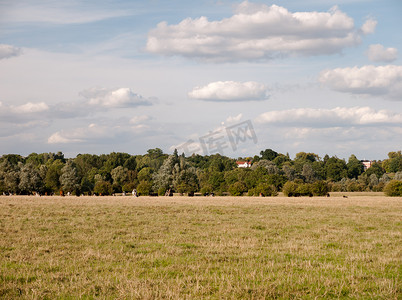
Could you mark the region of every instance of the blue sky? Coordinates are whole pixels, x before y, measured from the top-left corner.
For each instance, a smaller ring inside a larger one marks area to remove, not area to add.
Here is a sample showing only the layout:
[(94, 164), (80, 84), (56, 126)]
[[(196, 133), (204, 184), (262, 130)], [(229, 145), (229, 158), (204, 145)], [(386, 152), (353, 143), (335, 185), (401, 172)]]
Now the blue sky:
[[(182, 1), (112, 1), (2, 0), (0, 4), (0, 154), (62, 151), (71, 158), (79, 153), (108, 153), (114, 151), (142, 154), (148, 149), (158, 147), (168, 154), (175, 148), (188, 154), (192, 151), (202, 154), (212, 154), (216, 152), (233, 157), (252, 156), (267, 148), (293, 156), (299, 151), (314, 152), (322, 156), (326, 154), (347, 158), (353, 153), (362, 159), (384, 159), (389, 151), (401, 150), (402, 138), (402, 38), (400, 34), (402, 2), (396, 0), (374, 1), (367, 0), (313, 1)], [(228, 137), (228, 128), (252, 124), (248, 136), (237, 141), (235, 147)], [(213, 141), (219, 141), (221, 146), (217, 148)]]

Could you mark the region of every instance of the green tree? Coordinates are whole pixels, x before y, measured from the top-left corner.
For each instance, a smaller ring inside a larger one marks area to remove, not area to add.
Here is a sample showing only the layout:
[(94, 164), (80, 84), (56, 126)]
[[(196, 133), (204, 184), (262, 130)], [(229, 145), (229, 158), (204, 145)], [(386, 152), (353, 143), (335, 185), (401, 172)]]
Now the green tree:
[(274, 185), (267, 183), (262, 182), (258, 184), (255, 189), (255, 195), (268, 196), (277, 196), (278, 194), (276, 187)]
[(282, 190), (285, 196), (288, 197), (296, 196), (298, 187), (298, 184), (292, 181), (287, 181), (284, 185)]
[(40, 176), (39, 171), (35, 166), (33, 163), (27, 163), (21, 167), (21, 169), (19, 173), (20, 178), (19, 183), (19, 190), (24, 193), (29, 194), (33, 192), (42, 192), (43, 186), (42, 182), (42, 178)]
[(83, 177), (81, 181), (80, 188), (81, 192), (87, 194), (91, 194), (94, 188), (94, 184), (86, 177)]
[(299, 183), (296, 190), (295, 196), (311, 196), (313, 195), (312, 188), (312, 184), (308, 183)]
[(373, 174), (374, 174), (378, 177), (376, 178), (381, 178), (385, 171), (382, 167), (380, 163), (376, 162), (374, 162), (371, 166), (371, 167), (367, 169), (364, 173), (367, 177), (369, 177)]
[(267, 149), (265, 150), (260, 152), (261, 159), (263, 159), (271, 161), (275, 159), (279, 154), (275, 151), (271, 149)]
[(324, 181), (320, 180), (313, 183), (311, 187), (311, 192), (312, 190), (313, 195), (318, 196), (325, 196), (327, 195), (329, 191), (329, 187), (327, 183)]
[(397, 197), (402, 196), (402, 181), (396, 180), (392, 180), (385, 186), (384, 191), (387, 196)]
[(118, 166), (111, 171), (111, 176), (113, 180), (113, 184), (120, 186), (120, 188), (127, 182), (128, 178), (128, 169), (127, 169), (122, 166)]
[(311, 183), (315, 181), (316, 180), (316, 176), (311, 164), (310, 163), (306, 163), (303, 165), (302, 176), (304, 177), (304, 181), (307, 183)]
[(137, 192), (139, 196), (146, 196), (150, 194), (151, 192), (152, 187), (152, 183), (147, 181), (142, 181), (138, 184), (137, 188)]
[(135, 170), (137, 165), (136, 158), (135, 156), (130, 156), (124, 163), (123, 167), (129, 170), (133, 171)]
[(14, 156), (11, 156), (11, 159), (8, 158), (3, 156), (0, 163), (0, 180), (2, 183), (3, 189), (6, 191), (14, 194), (19, 192), (19, 182), (20, 178), (19, 174), (20, 168), (21, 163), (19, 164), (18, 160), (13, 161)]
[(113, 188), (111, 183), (106, 181), (101, 180), (97, 182), (94, 187), (94, 192), (99, 195), (111, 195), (113, 192)]
[(57, 192), (60, 190), (61, 186), (60, 181), (60, 177), (62, 173), (62, 169), (64, 166), (63, 162), (60, 160), (53, 160), (49, 166), (48, 164), (47, 170), (44, 181), (45, 183), (45, 189), (50, 192)]
[(247, 191), (247, 189), (243, 182), (235, 182), (229, 186), (229, 191), (232, 196), (239, 196), (243, 195), (243, 193)]
[(282, 168), (282, 170), (289, 181), (292, 181), (296, 179), (296, 173), (294, 168), (288, 165), (284, 165)]
[(348, 178), (358, 178), (358, 176), (364, 172), (364, 166), (362, 162), (356, 158), (356, 156), (352, 154), (349, 159), (347, 165)]
[(313, 153), (300, 152), (298, 153), (297, 153), (294, 160), (297, 161), (302, 161), (304, 165), (305, 162), (314, 162), (319, 160), (320, 158), (317, 154)]
[(174, 155), (169, 155), (167, 159), (163, 162), (162, 166), (159, 168), (158, 172), (155, 172), (152, 177), (153, 182), (155, 191), (165, 191), (173, 188), (173, 170), (174, 166), (179, 162), (179, 158)]
[(111, 152), (107, 157), (107, 159), (103, 165), (103, 169), (109, 173), (115, 168), (119, 166), (123, 166), (126, 160), (127, 160), (131, 157), (129, 154), (125, 153), (115, 152)]
[(138, 172), (137, 177), (140, 182), (143, 181), (149, 181), (149, 183), (152, 179), (152, 169), (149, 167), (145, 167)]
[(370, 189), (372, 189), (378, 185), (379, 183), (378, 176), (377, 178), (376, 173), (375, 175), (374, 173), (370, 175), (369, 180), (369, 185)]
[(402, 182), (402, 171), (400, 171), (396, 173), (394, 177), (395, 180), (401, 180)]
[(269, 160), (265, 159), (262, 159), (257, 162), (258, 163), (253, 164), (252, 169), (254, 170), (258, 168), (258, 167), (262, 167), (266, 169), (268, 174), (279, 174), (280, 172), (280, 171), (276, 164), (273, 162)]
[(326, 176), (328, 180), (337, 181), (341, 180), (343, 178), (347, 177), (347, 167), (345, 161), (334, 156), (334, 157), (329, 158), (325, 164), (325, 166)]
[(280, 154), (272, 161), (280, 168), (281, 168), (285, 162), (289, 162), (291, 161), (289, 157), (285, 155), (281, 154)]
[(62, 175), (61, 173), (60, 180), (61, 186), (64, 192), (76, 193), (77, 195), (79, 192), (80, 184), (80, 180), (77, 174), (77, 171), (74, 164), (73, 160), (68, 160), (65, 166), (61, 169)]

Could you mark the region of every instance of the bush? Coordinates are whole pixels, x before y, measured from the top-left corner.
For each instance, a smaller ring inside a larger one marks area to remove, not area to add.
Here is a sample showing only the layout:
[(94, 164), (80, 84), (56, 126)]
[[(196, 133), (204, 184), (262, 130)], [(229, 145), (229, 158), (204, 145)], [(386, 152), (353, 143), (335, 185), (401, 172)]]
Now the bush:
[(308, 183), (301, 183), (303, 182), (298, 183), (289, 181), (288, 180), (283, 187), (283, 192), (285, 196), (290, 197), (309, 196), (313, 196), (313, 185)]
[(158, 190), (158, 195), (160, 196), (164, 196), (166, 193), (167, 189), (164, 187), (160, 187)]
[(334, 192), (341, 192), (342, 190), (342, 185), (339, 183), (330, 182), (328, 185), (329, 189), (329, 191)]
[(313, 194), (313, 195), (318, 196), (326, 196), (328, 193), (329, 189), (328, 184), (324, 181), (317, 181), (311, 185), (311, 190)]
[(205, 194), (211, 194), (213, 191), (213, 189), (211, 185), (205, 185), (201, 188), (200, 193), (204, 195)]
[(363, 191), (364, 187), (365, 186), (363, 186), (357, 182), (352, 182), (354, 181), (350, 182), (347, 186), (347, 191), (350, 192), (358, 192)]
[(123, 185), (122, 190), (125, 192), (132, 192), (133, 190), (134, 188), (135, 190), (135, 182), (128, 182), (130, 183), (125, 183), (127, 184)]
[(278, 194), (276, 189), (274, 185), (266, 183), (259, 183), (255, 189), (254, 191), (254, 195), (271, 196), (277, 196)]
[(112, 184), (109, 182), (101, 180), (96, 183), (94, 188), (94, 192), (100, 195), (109, 195), (113, 193), (113, 191)]
[(289, 197), (296, 196), (296, 191), (298, 187), (298, 186), (295, 182), (289, 181), (283, 185), (283, 189), (282, 190), (285, 196)]
[(248, 190), (248, 196), (258, 196), (258, 192), (257, 192), (256, 188), (252, 188)]
[(372, 187), (372, 191), (376, 192), (380, 192), (384, 191), (385, 183), (381, 182), (377, 185)]
[(137, 188), (137, 192), (139, 196), (145, 196), (149, 195), (151, 191), (152, 185), (149, 181), (142, 181), (138, 184)]
[(296, 195), (294, 196), (312, 196), (312, 185), (307, 183), (303, 183), (305, 184), (299, 184), (296, 190)]
[(122, 188), (119, 184), (115, 183), (112, 184), (113, 193), (120, 193), (122, 192)]
[(387, 196), (398, 197), (398, 196), (402, 196), (402, 181), (396, 180), (392, 180), (384, 187), (384, 191)]
[(235, 182), (229, 186), (229, 191), (232, 196), (240, 196), (247, 190), (245, 185), (243, 183), (239, 182)]

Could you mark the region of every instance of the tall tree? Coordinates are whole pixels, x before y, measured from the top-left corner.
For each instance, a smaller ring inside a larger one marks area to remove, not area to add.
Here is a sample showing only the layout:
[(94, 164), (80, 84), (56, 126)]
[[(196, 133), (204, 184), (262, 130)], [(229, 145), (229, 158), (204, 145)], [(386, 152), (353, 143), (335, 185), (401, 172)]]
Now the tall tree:
[(347, 165), (348, 173), (348, 177), (351, 178), (358, 178), (358, 176), (364, 172), (364, 166), (362, 162), (356, 158), (356, 156), (352, 154), (349, 159)]
[(311, 164), (309, 163), (307, 163), (303, 165), (302, 176), (303, 176), (306, 183), (312, 183), (316, 180), (316, 176)]
[(77, 170), (72, 160), (68, 160), (66, 164), (62, 169), (62, 174), (60, 178), (60, 180), (61, 186), (64, 192), (76, 193), (79, 192), (80, 184), (80, 180), (77, 173)]
[(18, 164), (18, 160), (8, 159), (3, 156), (0, 165), (0, 179), (3, 183), (2, 184), (4, 190), (11, 193), (18, 193), (19, 191), (19, 179), (20, 181), (19, 174), (21, 162), (20, 164)]
[(346, 163), (345, 161), (334, 156), (327, 160), (325, 167), (327, 179), (335, 181), (339, 181), (343, 178), (347, 178), (347, 168)]
[(41, 192), (43, 188), (43, 182), (38, 170), (34, 165), (33, 163), (27, 163), (21, 167), (19, 174), (20, 177), (19, 186), (20, 191), (28, 194), (34, 192)]
[(178, 156), (173, 155), (169, 155), (169, 156), (163, 163), (158, 172), (154, 173), (152, 177), (154, 186), (154, 190), (155, 190), (162, 193), (167, 190), (173, 188), (173, 169), (175, 165), (179, 162)]
[(45, 188), (50, 192), (57, 192), (59, 191), (61, 186), (60, 181), (60, 177), (62, 173), (62, 169), (64, 165), (61, 160), (54, 160), (47, 168), (47, 170), (44, 181), (45, 183)]
[(265, 150), (260, 152), (261, 158), (262, 159), (270, 160), (271, 161), (275, 159), (279, 154), (275, 151), (271, 149), (267, 149)]

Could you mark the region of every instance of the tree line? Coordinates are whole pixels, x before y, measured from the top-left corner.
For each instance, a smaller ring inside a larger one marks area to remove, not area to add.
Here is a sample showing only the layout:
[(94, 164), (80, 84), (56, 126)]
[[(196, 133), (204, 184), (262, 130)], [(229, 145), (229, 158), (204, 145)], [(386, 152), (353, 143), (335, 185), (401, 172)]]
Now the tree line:
[(135, 189), (139, 195), (162, 195), (174, 193), (193, 195), (194, 193), (224, 195), (276, 196), (281, 191), (287, 196), (325, 195), (329, 192), (382, 191), (391, 196), (402, 196), (402, 151), (388, 152), (388, 159), (373, 162), (372, 166), (365, 171), (362, 161), (352, 154), (348, 160), (326, 155), (322, 158), (314, 153), (299, 152), (292, 160), (288, 154), (279, 153), (271, 149), (267, 149), (252, 157), (244, 157), (237, 160), (253, 162), (251, 168), (238, 168), (235, 159), (218, 154), (206, 156), (196, 154), (186, 157), (175, 150), (173, 154), (166, 154), (158, 148), (148, 150), (145, 155), (131, 155), (127, 153), (114, 153), (100, 155), (80, 154), (73, 158), (65, 158), (63, 153), (32, 153), (26, 157), (14, 154), (3, 155), (0, 159), (0, 194), (28, 194), (37, 193), (50, 195), (70, 193), (77, 195), (109, 195), (117, 193), (130, 192)]

